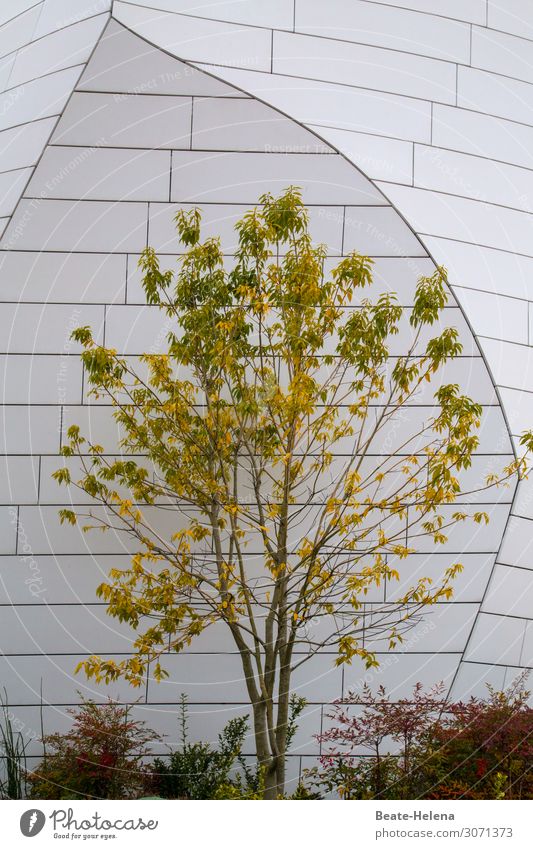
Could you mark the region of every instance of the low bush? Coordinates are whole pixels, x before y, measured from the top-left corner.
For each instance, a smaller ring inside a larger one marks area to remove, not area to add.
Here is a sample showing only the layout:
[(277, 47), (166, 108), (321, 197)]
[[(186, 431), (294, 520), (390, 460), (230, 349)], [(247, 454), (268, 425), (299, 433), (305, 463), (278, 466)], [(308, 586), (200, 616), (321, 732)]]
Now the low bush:
[[(168, 758), (155, 758), (149, 768), (146, 779), (146, 791), (163, 798), (176, 799), (190, 799), (239, 798), (259, 789), (256, 775), (248, 767), (242, 755), (242, 750), (245, 738), (249, 730), (248, 717), (237, 717), (230, 720), (218, 736), (218, 748), (213, 748), (211, 744), (202, 742), (189, 743), (188, 732), (188, 711), (185, 696), (181, 697), (181, 747), (170, 752)], [(243, 773), (231, 777), (231, 772), (236, 766), (240, 766)]]
[(365, 686), (362, 696), (354, 694), (336, 703), (328, 717), (332, 725), (317, 738), (326, 750), (320, 759), (320, 767), (307, 772), (305, 781), (322, 794), (336, 795), (343, 799), (533, 799), (533, 709), (528, 704), (529, 692), (525, 689), (523, 676), (504, 692), (490, 688), (487, 699), (472, 698), (466, 702), (449, 703), (444, 700), (442, 684), (425, 693), (421, 685), (416, 685), (410, 698), (393, 701), (382, 687), (375, 695)]
[[(217, 746), (202, 742), (190, 742), (188, 736), (188, 709), (186, 699), (182, 694), (181, 705), (181, 747), (169, 750), (168, 757), (150, 757), (150, 744), (160, 740), (161, 736), (146, 727), (144, 722), (131, 720), (131, 707), (109, 701), (102, 706), (85, 699), (78, 708), (67, 711), (73, 716), (72, 728), (65, 734), (56, 733), (43, 736), (44, 757), (34, 772), (26, 773), (20, 757), (17, 762), (23, 781), (27, 783), (30, 799), (75, 799), (79, 798), (124, 799), (148, 796), (172, 799), (262, 799), (264, 790), (263, 777), (258, 769), (249, 765), (243, 755), (243, 747), (249, 728), (247, 716), (231, 718), (219, 735)], [(296, 730), (296, 720), (305, 705), (305, 700), (294, 697), (291, 702), (288, 736), (290, 742)], [(306, 791), (301, 787), (299, 798), (306, 798)]]
[[(426, 692), (418, 683), (409, 698), (394, 700), (382, 687), (374, 694), (368, 687), (334, 704), (325, 730), (318, 736), (323, 752), (317, 768), (307, 771), (291, 798), (304, 800), (335, 796), (345, 799), (533, 799), (533, 709), (528, 703), (529, 696), (523, 676), (504, 692), (488, 687), (488, 698), (451, 703), (445, 700), (442, 684)], [(13, 725), (6, 697), (0, 729), (4, 773), (0, 778), (0, 795), (4, 798), (65, 799), (123, 799), (153, 796), (170, 799), (263, 799), (264, 783), (261, 772), (242, 753), (249, 730), (248, 716), (231, 718), (219, 735), (217, 744), (190, 742), (188, 734), (188, 707), (184, 696), (181, 703), (181, 746), (169, 749), (168, 757), (152, 757), (149, 746), (162, 738), (130, 715), (132, 708), (109, 701), (101, 706), (85, 699), (79, 707), (68, 711), (74, 719), (70, 731), (43, 736), (44, 758), (32, 773), (26, 769), (26, 743)], [(296, 721), (306, 702), (292, 698), (288, 736), (291, 741), (297, 728)]]
[(533, 708), (528, 705), (529, 692), (524, 689), (522, 677), (504, 693), (489, 687), (489, 697), (484, 701), (472, 698), (467, 702), (449, 705), (446, 721), (435, 725), (432, 757), (430, 762), (432, 783), (426, 797), (436, 799), (451, 798), (474, 799), (533, 799)]
[[(181, 722), (181, 748), (170, 751), (168, 758), (156, 758), (151, 765), (147, 778), (146, 791), (164, 798), (183, 799), (235, 799), (246, 800), (263, 799), (264, 782), (262, 773), (255, 765), (251, 768), (243, 754), (243, 746), (250, 731), (248, 716), (232, 718), (218, 736), (218, 744), (215, 749), (210, 743), (188, 741), (188, 708), (186, 698), (182, 693), (180, 714)], [(297, 729), (297, 721), (306, 704), (305, 699), (293, 695), (290, 700), (287, 736), (287, 749), (291, 744)], [(307, 791), (302, 787), (298, 787), (294, 798), (308, 798)]]
[(44, 756), (38, 767), (29, 776), (30, 798), (71, 799), (81, 798), (122, 799), (135, 798), (142, 794), (146, 779), (146, 769), (143, 762), (149, 752), (148, 745), (161, 738), (155, 732), (145, 727), (145, 722), (131, 720), (131, 706), (123, 706), (110, 701), (102, 705), (84, 699), (79, 707), (68, 711), (73, 717), (72, 729), (65, 734), (55, 733), (43, 737)]

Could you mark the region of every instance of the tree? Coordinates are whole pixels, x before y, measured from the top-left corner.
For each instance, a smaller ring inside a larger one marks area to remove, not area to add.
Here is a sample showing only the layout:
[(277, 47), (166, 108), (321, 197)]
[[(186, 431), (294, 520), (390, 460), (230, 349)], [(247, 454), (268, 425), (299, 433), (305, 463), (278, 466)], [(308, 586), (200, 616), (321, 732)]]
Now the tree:
[[(447, 362), (462, 352), (456, 328), (445, 328), (432, 338), (429, 329), (439, 321), (448, 296), (443, 268), (419, 281), (412, 311), (405, 313), (392, 293), (350, 304), (372, 280), (372, 260), (354, 252), (341, 260), (330, 275), (324, 274), (325, 246), (313, 245), (308, 228), (308, 214), (297, 189), (291, 187), (277, 199), (268, 194), (236, 224), (238, 243), (232, 269), (226, 269), (219, 238), (201, 239), (200, 211), (177, 212), (177, 232), (184, 249), (177, 272), (163, 271), (153, 248), (147, 248), (140, 259), (147, 302), (167, 315), (169, 341), (163, 353), (146, 353), (137, 366), (112, 349), (96, 344), (89, 326), (76, 329), (72, 336), (83, 345), (82, 358), (93, 395), (109, 400), (122, 433), (122, 457), (111, 457), (71, 426), (63, 455), (78, 458), (81, 477), (71, 477), (72, 460), (55, 473), (57, 480), (91, 495), (103, 512), (62, 510), (60, 520), (124, 533), (132, 542), (131, 566), (113, 570), (97, 591), (111, 614), (137, 630), (133, 656), (118, 662), (93, 656), (79, 665), (88, 675), (108, 682), (120, 676), (139, 685), (148, 667), (157, 680), (165, 676), (161, 656), (169, 649), (180, 652), (215, 622), (227, 626), (240, 657), (253, 717), (256, 750), (268, 799), (283, 792), (292, 672), (322, 649), (335, 646), (338, 665), (360, 656), (368, 666), (377, 664), (371, 640), (381, 635), (394, 647), (427, 605), (449, 598), (461, 564), (452, 562), (443, 575), (422, 577), (379, 604), (364, 605), (369, 588), (400, 580), (396, 563), (409, 557), (424, 537), (444, 544), (448, 528), (462, 521), (487, 522), (487, 513), (450, 508), (462, 492), (459, 474), (470, 466), (483, 409), (455, 385), (439, 382)], [(422, 422), (411, 405), (422, 387), (436, 380), (433, 414)], [(487, 487), (525, 472), (524, 456), (487, 480)], [(389, 356), (389, 342), (401, 330), (411, 335), (407, 353), (400, 357)], [(170, 514), (174, 525), (171, 535), (159, 531), (156, 516)], [(386, 436), (399, 426), (404, 434), (395, 448), (385, 448)], [(531, 447), (533, 434), (524, 435), (523, 445)]]

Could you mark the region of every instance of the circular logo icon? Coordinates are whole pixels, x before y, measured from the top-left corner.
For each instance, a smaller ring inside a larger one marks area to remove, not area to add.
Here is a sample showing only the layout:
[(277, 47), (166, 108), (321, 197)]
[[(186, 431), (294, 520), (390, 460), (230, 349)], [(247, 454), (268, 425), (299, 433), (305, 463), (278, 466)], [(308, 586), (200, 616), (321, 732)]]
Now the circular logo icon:
[(20, 829), (23, 835), (27, 837), (32, 837), (37, 835), (44, 827), (46, 820), (45, 814), (41, 810), (35, 809), (30, 809), (23, 813), (20, 819)]

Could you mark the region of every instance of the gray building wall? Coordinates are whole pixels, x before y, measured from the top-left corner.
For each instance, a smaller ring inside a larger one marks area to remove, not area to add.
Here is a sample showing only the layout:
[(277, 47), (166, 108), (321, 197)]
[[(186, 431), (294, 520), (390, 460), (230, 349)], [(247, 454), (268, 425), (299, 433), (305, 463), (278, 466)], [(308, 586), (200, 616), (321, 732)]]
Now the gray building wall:
[[(375, 257), (375, 291), (392, 288), (409, 308), (417, 277), (444, 261), (454, 284), (445, 318), (460, 329), (465, 355), (444, 374), (485, 405), (481, 444), (469, 481), (475, 483), (512, 456), (511, 437), (531, 420), (528, 315), (531, 282), (528, 130), (528, 39), (510, 34), (523, 7), (506, 2), (506, 13), (483, 2), (447, 4), (447, 17), (432, 2), (388, 3), (215, 3), (206, 8), (158, 0), (158, 10), (116, 1), (94, 4), (47, 1), (36, 4), (14, 2), (0, 29), (0, 68), (4, 89), (0, 112), (2, 221), (0, 305), (2, 396), (0, 587), (2, 594), (0, 681), (28, 735), (38, 734), (41, 691), (47, 729), (67, 726), (66, 707), (85, 695), (141, 701), (135, 711), (161, 730), (176, 734), (175, 704), (183, 690), (190, 696), (193, 733), (211, 739), (230, 716), (245, 711), (245, 693), (238, 660), (222, 634), (208, 631), (185, 655), (168, 657), (169, 681), (158, 685), (148, 678), (142, 694), (121, 683), (105, 689), (72, 674), (77, 661), (92, 653), (123, 655), (130, 650), (132, 634), (106, 616), (93, 591), (110, 567), (128, 561), (124, 539), (82, 534), (58, 524), (57, 512), (66, 494), (51, 479), (65, 429), (75, 421), (113, 452), (119, 437), (107, 407), (89, 402), (78, 350), (69, 338), (72, 327), (90, 323), (104, 341), (130, 357), (161, 346), (166, 331), (159, 315), (145, 305), (136, 262), (147, 241), (173, 264), (177, 248), (172, 219), (176, 206), (201, 205), (207, 233), (222, 233), (224, 249), (231, 256), (234, 220), (266, 190), (277, 192), (290, 183), (302, 185), (316, 240), (326, 242), (331, 263), (352, 248)], [(528, 553), (531, 501), (527, 482), (514, 499), (513, 488), (477, 498), (492, 516), (488, 528), (459, 527), (436, 555), (428, 542), (404, 570), (405, 580), (416, 571), (441, 570), (459, 557), (465, 566), (452, 603), (439, 605), (412, 632), (401, 652), (382, 652), (382, 669), (369, 677), (404, 696), (416, 681), (446, 681), (454, 696), (483, 691), (485, 680), (501, 686), (533, 660), (531, 564)], [(293, 751), (292, 776), (315, 755), (325, 705), (365, 679), (363, 667), (336, 668), (326, 652), (301, 668), (296, 685), (309, 701)], [(421, 397), (408, 421), (431, 414), (431, 399)], [(502, 97), (483, 104), (487, 73)]]

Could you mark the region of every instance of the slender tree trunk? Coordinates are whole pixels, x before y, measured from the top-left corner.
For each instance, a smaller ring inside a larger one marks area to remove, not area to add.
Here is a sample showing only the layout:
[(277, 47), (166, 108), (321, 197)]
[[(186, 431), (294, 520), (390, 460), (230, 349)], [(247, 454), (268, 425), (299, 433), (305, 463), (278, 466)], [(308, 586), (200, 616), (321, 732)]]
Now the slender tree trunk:
[(283, 652), (280, 665), (278, 696), (277, 727), (276, 725), (277, 759), (276, 771), (278, 790), (279, 795), (284, 794), (286, 775), (287, 734), (288, 729), (290, 698), (290, 663), (288, 657), (288, 652)]
[[(287, 739), (289, 712), (289, 686), (290, 672), (280, 675), (279, 696), (276, 727), (272, 728), (268, 718), (274, 716), (273, 703), (268, 704), (265, 699), (259, 699), (253, 706), (254, 732), (257, 759), (259, 767), (263, 774), (265, 799), (276, 799), (283, 795), (285, 787)], [(275, 739), (275, 748), (272, 742), (273, 734)]]
[(253, 704), (254, 731), (256, 754), (259, 769), (262, 774), (264, 786), (264, 799), (276, 799), (278, 795), (277, 786), (277, 760), (271, 749), (268, 724), (268, 708), (264, 698)]

